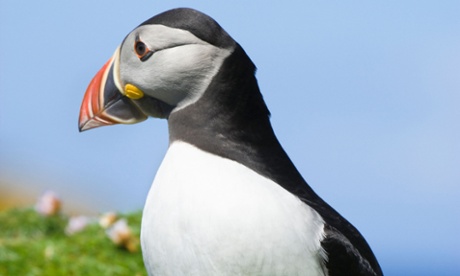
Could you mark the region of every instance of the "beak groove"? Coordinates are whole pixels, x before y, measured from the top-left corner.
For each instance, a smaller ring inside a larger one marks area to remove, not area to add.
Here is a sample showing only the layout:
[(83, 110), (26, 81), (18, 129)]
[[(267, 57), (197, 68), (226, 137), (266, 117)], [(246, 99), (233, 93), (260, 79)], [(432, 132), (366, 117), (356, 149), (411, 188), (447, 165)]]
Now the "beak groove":
[(102, 83), (106, 80), (107, 76), (107, 68), (112, 62), (111, 58), (98, 72), (94, 77), (90, 83), (88, 87), (84, 96), (80, 111), (79, 120), (79, 128), (80, 132), (86, 130), (97, 127), (106, 125), (110, 125), (114, 123), (106, 119), (102, 111), (103, 111), (100, 105), (102, 101), (100, 97), (100, 92), (102, 89)]

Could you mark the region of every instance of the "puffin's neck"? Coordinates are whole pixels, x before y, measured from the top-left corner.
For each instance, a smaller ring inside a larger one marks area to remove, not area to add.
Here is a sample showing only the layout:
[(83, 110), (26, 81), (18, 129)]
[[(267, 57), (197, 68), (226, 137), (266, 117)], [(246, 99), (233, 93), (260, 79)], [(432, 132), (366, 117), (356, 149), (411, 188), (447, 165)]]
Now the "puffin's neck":
[(292, 192), (296, 193), (299, 187), (308, 187), (277, 140), (269, 120), (270, 115), (260, 92), (255, 75), (255, 66), (241, 47), (237, 45), (233, 53), (227, 58), (207, 89), (201, 98), (193, 104), (170, 114), (168, 121), (170, 138), (170, 143), (180, 140), (191, 144), (205, 151), (236, 161), (273, 180)]

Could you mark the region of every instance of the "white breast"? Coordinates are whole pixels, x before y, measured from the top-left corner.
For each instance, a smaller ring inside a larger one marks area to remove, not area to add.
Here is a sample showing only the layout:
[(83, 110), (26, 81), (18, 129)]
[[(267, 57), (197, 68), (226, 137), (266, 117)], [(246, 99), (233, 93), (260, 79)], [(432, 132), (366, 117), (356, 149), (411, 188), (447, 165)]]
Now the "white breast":
[(319, 243), (323, 237), (323, 220), (316, 212), (277, 184), (242, 165), (234, 161), (210, 154), (184, 142), (174, 142), (170, 147), (158, 171), (146, 202), (143, 216), (141, 238), (145, 265), (150, 275), (326, 275), (323, 263), (325, 255)]

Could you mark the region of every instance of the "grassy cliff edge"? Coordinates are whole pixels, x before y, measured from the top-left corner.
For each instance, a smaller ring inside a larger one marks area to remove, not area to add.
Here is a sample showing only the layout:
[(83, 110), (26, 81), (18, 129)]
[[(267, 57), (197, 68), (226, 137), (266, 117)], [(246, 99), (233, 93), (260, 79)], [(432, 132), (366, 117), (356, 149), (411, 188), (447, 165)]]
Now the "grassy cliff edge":
[[(146, 275), (138, 242), (129, 250), (114, 244), (107, 235), (106, 230), (95, 221), (73, 234), (66, 234), (66, 229), (70, 218), (62, 214), (51, 216), (42, 216), (32, 208), (16, 208), (0, 212), (0, 275), (124, 275)], [(137, 241), (140, 233), (141, 211), (118, 216), (127, 220), (130, 230)]]

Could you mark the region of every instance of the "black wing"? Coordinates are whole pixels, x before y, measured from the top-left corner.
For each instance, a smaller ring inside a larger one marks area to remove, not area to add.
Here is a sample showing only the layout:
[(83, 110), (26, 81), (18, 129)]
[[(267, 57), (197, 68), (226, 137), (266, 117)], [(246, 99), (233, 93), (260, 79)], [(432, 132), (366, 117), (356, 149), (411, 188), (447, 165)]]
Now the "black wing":
[(326, 236), (321, 244), (327, 253), (328, 257), (326, 264), (329, 276), (348, 275), (383, 275), (379, 267), (377, 266), (377, 271), (373, 269), (373, 268), (367, 259), (363, 257), (358, 249), (351, 243), (349, 239), (336, 229), (329, 225), (325, 225), (325, 232)]

